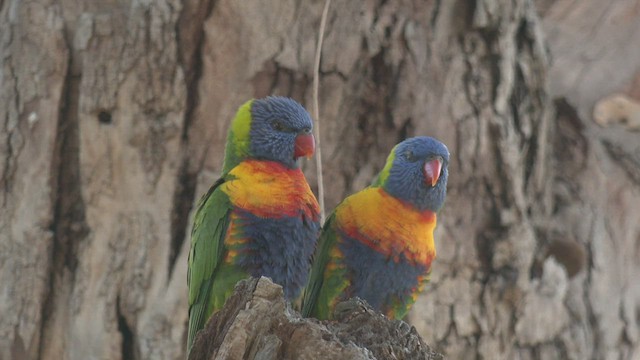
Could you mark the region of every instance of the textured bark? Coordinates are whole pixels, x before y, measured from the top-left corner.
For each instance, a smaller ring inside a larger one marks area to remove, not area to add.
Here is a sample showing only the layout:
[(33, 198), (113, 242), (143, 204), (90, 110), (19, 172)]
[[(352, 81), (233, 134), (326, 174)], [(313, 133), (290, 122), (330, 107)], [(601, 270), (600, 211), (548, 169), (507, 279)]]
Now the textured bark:
[(411, 320), (428, 342), (451, 358), (517, 359), (538, 357), (537, 344), (550, 343), (569, 319), (562, 304), (566, 283), (566, 274), (549, 259), (542, 273), (531, 273), (537, 253), (541, 252), (541, 234), (551, 206), (549, 192), (550, 178), (548, 134), (551, 117), (546, 86), (547, 59), (540, 27), (531, 2), (478, 1), (461, 14), (461, 5), (442, 2), (435, 22), (431, 67), (439, 66), (446, 79), (435, 93), (443, 96), (437, 101), (443, 105), (435, 117), (442, 124), (454, 157), (447, 203), (441, 215), (437, 235), (438, 256), (429, 288), (413, 309)]
[[(597, 125), (590, 118), (596, 102), (617, 92), (638, 102), (638, 28), (637, 1), (539, 1), (545, 24), (540, 24), (531, 0), (423, 1), (419, 0), (361, 1), (335, 0), (330, 7), (321, 66), (320, 94), (326, 197), (329, 212), (344, 196), (365, 187), (382, 165), (391, 147), (406, 136), (429, 135), (442, 139), (451, 150), (449, 195), (435, 235), (438, 251), (431, 282), (408, 318), (428, 343), (449, 358), (528, 359), (559, 358), (634, 358), (639, 356), (640, 284), (637, 280), (640, 231), (638, 133), (614, 121), (608, 128)], [(249, 98), (272, 94), (287, 95), (311, 105), (312, 64), (323, 1), (154, 0), (146, 1), (0, 0), (0, 325), (0, 358), (13, 359), (173, 359), (184, 358), (187, 314), (186, 283), (189, 211), (220, 172), (226, 129), (237, 107)], [(550, 68), (542, 30), (547, 29), (554, 65)], [(313, 186), (316, 180), (312, 161), (304, 169)], [(550, 92), (557, 100), (557, 120)]]
[(68, 70), (68, 53), (63, 34), (63, 21), (60, 7), (48, 1), (39, 2), (28, 1), (19, 6), (13, 6), (8, 2), (1, 2), (0, 41), (0, 250), (0, 358), (36, 358), (42, 336), (43, 310), (50, 291), (50, 274), (53, 268), (50, 254), (54, 245), (55, 203), (60, 162), (56, 155), (61, 140), (57, 135), (57, 129), (62, 125), (59, 114), (65, 103), (66, 74)]
[(2, 109), (6, 125), (3, 129), (3, 196), (1, 273), (4, 300), (0, 301), (0, 358), (103, 359), (178, 358), (182, 353), (186, 310), (184, 265), (174, 272), (176, 281), (169, 281), (170, 223), (179, 166), (186, 90), (182, 67), (178, 66), (175, 28), (181, 4), (177, 2), (88, 3), (64, 1), (2, 1), (2, 10)]
[(233, 295), (226, 303), (224, 308), (213, 316), (204, 329), (197, 337), (189, 357), (190, 360), (227, 359), (361, 359), (421, 359), (430, 360), (442, 359), (442, 355), (431, 350), (422, 340), (414, 328), (401, 321), (392, 321), (371, 309), (365, 302), (356, 298), (338, 305), (336, 321), (321, 323), (314, 319), (302, 319), (299, 314), (285, 304), (282, 288), (266, 278), (254, 279), (238, 283)]
[[(565, 303), (572, 320), (562, 334), (558, 343), (566, 349), (567, 358), (640, 359), (640, 283), (637, 278), (640, 271), (640, 136), (632, 121), (615, 122), (610, 119), (634, 119), (634, 106), (611, 106), (612, 95), (624, 96), (628, 102), (640, 102), (640, 47), (636, 44), (640, 33), (640, 1), (622, 0), (604, 3), (592, 0), (582, 2), (576, 7), (572, 1), (557, 1), (545, 11), (544, 29), (548, 32), (549, 46), (556, 60), (550, 70), (550, 91), (556, 98), (558, 118), (553, 137), (557, 175), (554, 185), (555, 211), (549, 231), (555, 238), (567, 240), (586, 254), (586, 263), (583, 271), (570, 282)], [(604, 128), (595, 123), (599, 119), (606, 119)]]

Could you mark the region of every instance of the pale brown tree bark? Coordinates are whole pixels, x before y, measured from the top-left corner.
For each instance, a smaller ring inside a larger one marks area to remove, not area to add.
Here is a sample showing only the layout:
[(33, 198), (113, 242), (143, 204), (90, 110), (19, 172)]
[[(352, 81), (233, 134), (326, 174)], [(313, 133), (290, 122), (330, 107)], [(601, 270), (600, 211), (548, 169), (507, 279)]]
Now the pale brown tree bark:
[[(596, 105), (606, 103), (612, 94), (624, 95), (631, 102), (640, 103), (640, 44), (636, 41), (640, 36), (640, 0), (619, 0), (605, 3), (591, 0), (582, 2), (557, 1), (545, 10), (543, 24), (554, 61), (549, 73), (550, 92), (556, 99), (558, 118), (553, 139), (557, 172), (554, 184), (554, 213), (548, 232), (557, 243), (567, 243), (585, 255), (582, 270), (569, 283), (565, 304), (571, 320), (565, 330), (560, 333), (558, 347), (569, 354), (568, 358), (629, 359), (640, 358), (640, 254), (640, 134), (627, 119), (634, 119), (633, 106), (604, 106), (600, 115), (595, 112)], [(574, 263), (564, 250), (556, 253), (568, 264)], [(601, 127), (595, 121), (604, 118), (611, 126)], [(612, 119), (621, 120), (618, 125)]]
[[(600, 130), (590, 121), (591, 106), (614, 90), (634, 97), (633, 83), (624, 83), (639, 67), (630, 41), (615, 41), (627, 61), (612, 78), (588, 80), (593, 63), (562, 41), (589, 43), (590, 37), (565, 41), (575, 27), (598, 28), (598, 0), (575, 8), (570, 1), (540, 2), (546, 21), (542, 25), (531, 0), (419, 1), (341, 1), (332, 1), (325, 34), (320, 83), (323, 152), (328, 211), (346, 195), (367, 185), (395, 143), (410, 135), (431, 135), (447, 143), (452, 154), (448, 198), (437, 228), (438, 255), (430, 284), (409, 318), (430, 345), (452, 359), (632, 358), (639, 356), (640, 282), (634, 280), (640, 246), (637, 134), (616, 126)], [(274, 94), (290, 96), (310, 106), (314, 50), (323, 1), (164, 0), (119, 2), (54, 0), (38, 1), (0, 0), (0, 263), (0, 358), (13, 359), (175, 359), (184, 358), (187, 308), (186, 267), (191, 206), (219, 174), (227, 126), (237, 107), (248, 98)], [(606, 28), (589, 59), (610, 53)], [(555, 63), (551, 68), (543, 30), (553, 34), (548, 38)], [(311, 184), (316, 183), (312, 161), (304, 167)], [(551, 95), (562, 98), (556, 120)], [(614, 15), (619, 4), (638, 4), (620, 0), (607, 9)]]
[(425, 344), (415, 328), (400, 320), (391, 320), (376, 312), (365, 302), (358, 298), (350, 299), (337, 305), (334, 320), (321, 322), (315, 319), (303, 319), (298, 312), (294, 311), (285, 303), (282, 287), (274, 284), (267, 278), (253, 279), (240, 281), (223, 309), (212, 316), (203, 330), (199, 333), (189, 354), (189, 360), (245, 359), (302, 360), (324, 359), (383, 360), (443, 360), (443, 355), (434, 351)]

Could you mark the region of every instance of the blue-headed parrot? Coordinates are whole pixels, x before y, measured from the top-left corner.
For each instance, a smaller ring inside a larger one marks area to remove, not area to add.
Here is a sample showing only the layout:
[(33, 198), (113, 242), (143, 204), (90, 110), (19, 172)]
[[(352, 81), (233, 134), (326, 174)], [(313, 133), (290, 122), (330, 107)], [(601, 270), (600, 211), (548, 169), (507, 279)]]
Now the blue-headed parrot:
[(310, 115), (300, 104), (291, 99), (282, 97), (268, 97), (263, 99), (249, 101), (240, 107), (230, 127), (227, 139), (222, 175), (200, 200), (193, 221), (188, 267), (189, 306), (188, 349), (192, 347), (196, 335), (213, 313), (221, 308), (238, 281), (249, 277), (267, 276), (282, 287), (287, 300), (296, 300), (307, 281), (311, 260), (320, 231), (320, 219), (318, 203), (299, 166), (298, 158), (312, 156), (315, 146)]
[(404, 317), (429, 279), (432, 261), (436, 255), (433, 233), (436, 226), (436, 215), (445, 201), (448, 173), (449, 151), (443, 143), (431, 137), (415, 137), (404, 140), (393, 148), (384, 167), (370, 186), (344, 199), (328, 218), (322, 229), (311, 272), (303, 297), (302, 315), (325, 319), (330, 319), (337, 303), (356, 296), (365, 300), (375, 309), (392, 318), (400, 319)]

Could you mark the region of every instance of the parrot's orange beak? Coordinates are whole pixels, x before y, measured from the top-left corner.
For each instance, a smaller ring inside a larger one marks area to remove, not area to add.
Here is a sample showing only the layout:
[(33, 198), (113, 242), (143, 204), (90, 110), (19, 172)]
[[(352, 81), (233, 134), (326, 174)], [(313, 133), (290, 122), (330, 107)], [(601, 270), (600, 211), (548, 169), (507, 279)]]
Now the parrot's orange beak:
[(301, 134), (296, 137), (295, 143), (294, 154), (294, 158), (306, 157), (310, 157), (314, 154), (315, 148), (315, 140), (313, 134)]
[(425, 177), (425, 182), (431, 186), (431, 187), (435, 186), (440, 176), (442, 167), (442, 161), (437, 158), (432, 160), (425, 163), (423, 169)]

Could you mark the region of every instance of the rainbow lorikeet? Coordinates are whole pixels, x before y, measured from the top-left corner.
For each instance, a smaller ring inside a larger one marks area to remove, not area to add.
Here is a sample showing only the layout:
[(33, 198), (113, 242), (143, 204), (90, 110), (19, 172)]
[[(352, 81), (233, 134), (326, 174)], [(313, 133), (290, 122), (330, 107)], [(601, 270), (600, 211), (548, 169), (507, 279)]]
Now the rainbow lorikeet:
[(436, 215), (445, 201), (448, 170), (449, 152), (444, 144), (430, 137), (414, 137), (397, 144), (390, 153), (385, 166), (371, 185), (363, 190), (344, 199), (326, 221), (321, 233), (310, 276), (303, 298), (302, 314), (320, 319), (331, 319), (336, 303), (357, 296), (365, 300), (375, 309), (392, 318), (400, 319), (404, 317), (429, 279), (431, 264), (436, 254), (433, 233), (436, 223)]
[(311, 119), (307, 111), (298, 103), (288, 98), (268, 97), (260, 100), (250, 100), (240, 107), (232, 123), (228, 134), (222, 175), (201, 199), (194, 217), (188, 266), (189, 308), (188, 349), (192, 346), (197, 332), (202, 329), (213, 312), (221, 308), (239, 280), (252, 276), (266, 276), (282, 286), (287, 299), (292, 300), (299, 296), (307, 280), (311, 259), (320, 230), (318, 203), (298, 165), (298, 158), (312, 156), (315, 148)]

